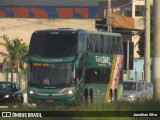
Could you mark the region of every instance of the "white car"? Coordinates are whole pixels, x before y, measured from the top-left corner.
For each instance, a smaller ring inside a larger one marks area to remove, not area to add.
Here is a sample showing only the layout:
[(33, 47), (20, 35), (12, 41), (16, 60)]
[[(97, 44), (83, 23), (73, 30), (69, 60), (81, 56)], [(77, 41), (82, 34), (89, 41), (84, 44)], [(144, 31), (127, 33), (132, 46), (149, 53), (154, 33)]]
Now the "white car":
[(145, 95), (147, 100), (149, 100), (153, 98), (153, 85), (151, 83), (145, 82), (144, 85), (145, 83), (144, 88)]
[(123, 85), (123, 91), (122, 95), (123, 95), (122, 99), (126, 101), (140, 101), (148, 99), (151, 99), (153, 95), (153, 86), (149, 83), (144, 80), (124, 80)]

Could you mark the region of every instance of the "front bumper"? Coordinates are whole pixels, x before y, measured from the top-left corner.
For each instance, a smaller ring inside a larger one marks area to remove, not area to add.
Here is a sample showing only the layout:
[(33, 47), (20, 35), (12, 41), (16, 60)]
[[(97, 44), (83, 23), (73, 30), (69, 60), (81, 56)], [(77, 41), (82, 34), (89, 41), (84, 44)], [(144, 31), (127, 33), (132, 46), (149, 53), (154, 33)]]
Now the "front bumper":
[(0, 98), (0, 105), (4, 105), (13, 104), (13, 99), (9, 98)]
[(125, 97), (124, 98), (123, 96), (122, 101), (127, 101), (132, 102), (136, 101), (136, 99), (132, 97), (128, 96)]
[(29, 104), (40, 103), (47, 104), (45, 103), (50, 104), (73, 104), (77, 102), (75, 101), (77, 101), (75, 96), (74, 95), (70, 96), (65, 95), (67, 96), (56, 96), (52, 97), (54, 96), (50, 97), (39, 96), (33, 95), (35, 96), (31, 95), (28, 95), (28, 102)]

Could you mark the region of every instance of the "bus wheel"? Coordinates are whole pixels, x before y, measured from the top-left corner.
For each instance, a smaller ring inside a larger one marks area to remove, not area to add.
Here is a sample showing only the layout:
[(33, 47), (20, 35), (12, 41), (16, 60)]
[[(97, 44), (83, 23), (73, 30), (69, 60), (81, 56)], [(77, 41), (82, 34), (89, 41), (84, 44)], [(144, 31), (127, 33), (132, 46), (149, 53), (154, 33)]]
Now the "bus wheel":
[(87, 103), (88, 103), (88, 90), (89, 89), (85, 88), (84, 93), (84, 102)]
[(114, 90), (114, 96), (116, 102), (117, 100), (117, 89)]
[(91, 87), (90, 92), (90, 101), (92, 104), (93, 100), (93, 89)]
[(110, 101), (112, 101), (112, 95), (113, 97), (112, 89), (110, 89)]

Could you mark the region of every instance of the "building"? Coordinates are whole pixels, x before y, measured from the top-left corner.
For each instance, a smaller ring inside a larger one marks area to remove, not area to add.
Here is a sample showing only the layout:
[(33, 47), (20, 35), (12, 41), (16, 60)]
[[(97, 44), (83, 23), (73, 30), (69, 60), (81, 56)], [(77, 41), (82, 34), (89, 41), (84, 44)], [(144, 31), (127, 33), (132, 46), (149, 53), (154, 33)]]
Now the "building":
[[(111, 5), (112, 9), (112, 13), (117, 14), (122, 16), (120, 20), (119, 17), (116, 17), (115, 19), (114, 15), (112, 19), (114, 23), (113, 24), (116, 22), (118, 22), (119, 26), (119, 29), (116, 25), (115, 27), (114, 25), (113, 30), (116, 26), (116, 30), (118, 32), (122, 32), (120, 33), (124, 35), (123, 36), (124, 41), (128, 41), (134, 42), (134, 58), (139, 58), (139, 55), (137, 53), (138, 48), (137, 43), (138, 42), (140, 38), (139, 33), (144, 32), (144, 25), (145, 7), (145, 0), (112, 0)], [(106, 13), (107, 9), (107, 1), (102, 1), (100, 2), (99, 3), (99, 18), (104, 19), (102, 18), (107, 18)], [(153, 4), (153, 0), (150, 0), (150, 4), (152, 5)], [(126, 19), (125, 17), (130, 17)], [(132, 20), (129, 18), (133, 18)], [(114, 19), (116, 20), (118, 21), (114, 21)], [(131, 25), (132, 23), (132, 27)]]
[[(139, 56), (137, 53), (138, 48), (137, 44), (140, 38), (139, 34), (143, 32), (144, 32), (144, 25), (145, 7), (145, 0), (115, 0), (111, 2), (112, 12), (112, 28), (114, 32), (120, 32), (123, 36), (124, 42), (129, 40), (129, 41), (134, 43), (134, 52), (133, 69), (131, 69), (129, 77), (133, 79), (143, 79), (144, 70), (143, 67), (144, 59), (139, 59), (138, 60)], [(107, 1), (102, 1), (100, 2), (99, 3), (99, 15), (100, 19), (108, 19), (107, 16)], [(153, 5), (153, 0), (150, 0), (150, 5)], [(124, 75), (124, 79), (126, 79), (127, 78), (125, 72)], [(107, 25), (106, 26), (107, 28)]]

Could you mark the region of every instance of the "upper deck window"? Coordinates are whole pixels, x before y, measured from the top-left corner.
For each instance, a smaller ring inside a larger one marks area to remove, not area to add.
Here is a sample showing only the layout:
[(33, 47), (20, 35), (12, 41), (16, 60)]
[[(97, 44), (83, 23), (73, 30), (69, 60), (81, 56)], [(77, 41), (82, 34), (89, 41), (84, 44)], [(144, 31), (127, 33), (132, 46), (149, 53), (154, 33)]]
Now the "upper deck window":
[(32, 36), (30, 44), (29, 53), (32, 56), (36, 56), (48, 58), (53, 58), (66, 57), (75, 56), (77, 52), (77, 36), (76, 32), (69, 31), (65, 32), (58, 32), (50, 31), (47, 31), (43, 32), (35, 32)]
[(87, 49), (88, 53), (97, 53), (112, 54), (123, 54), (122, 47), (123, 49), (122, 42), (122, 38), (119, 36), (112, 35), (108, 35), (92, 34), (88, 34), (88, 42)]

